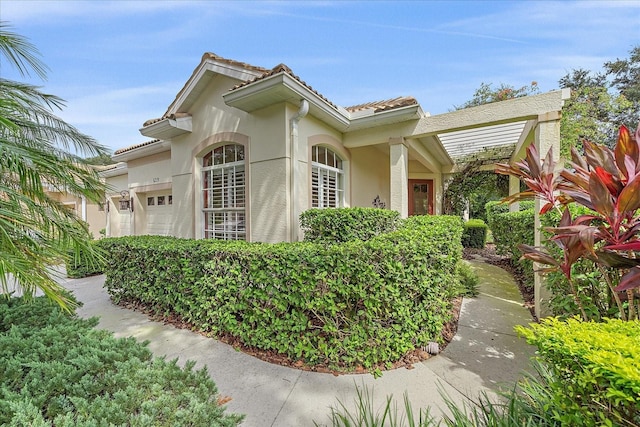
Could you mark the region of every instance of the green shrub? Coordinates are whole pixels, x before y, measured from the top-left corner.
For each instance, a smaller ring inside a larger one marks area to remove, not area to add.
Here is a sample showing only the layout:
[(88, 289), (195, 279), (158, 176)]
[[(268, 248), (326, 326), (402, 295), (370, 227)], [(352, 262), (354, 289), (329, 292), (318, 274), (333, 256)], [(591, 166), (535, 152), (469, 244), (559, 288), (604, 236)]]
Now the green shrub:
[(396, 230), (400, 223), (399, 213), (395, 211), (375, 208), (352, 207), (354, 208), (310, 209), (300, 214), (300, 221), (301, 227), (304, 232), (304, 240), (309, 242), (324, 243), (339, 243), (354, 240), (369, 240), (378, 235)]
[(458, 263), (457, 270), (457, 274), (459, 279), (460, 285), (460, 289), (458, 295), (473, 297), (477, 296), (479, 293), (479, 278), (471, 265), (466, 260), (462, 260)]
[(310, 364), (325, 364), (337, 369), (350, 370), (359, 366), (374, 368), (399, 359), (406, 353), (431, 341), (439, 341), (442, 325), (449, 320), (451, 289), (458, 289), (457, 263), (461, 258), (462, 221), (456, 217), (411, 217), (396, 231), (380, 235), (367, 241), (357, 240), (335, 245), (328, 245), (305, 242), (272, 244), (194, 240), (146, 236), (104, 240), (110, 262), (105, 285), (114, 300), (139, 300), (162, 314), (175, 313), (201, 330), (234, 336), (249, 346), (278, 352), (294, 360), (302, 360)]
[(478, 219), (472, 219), (464, 223), (464, 231), (462, 237), (462, 243), (463, 247), (470, 248), (484, 248), (486, 243), (487, 231), (488, 227), (482, 220)]
[(498, 202), (489, 202), (486, 206), (487, 211), (488, 225), (492, 232), (494, 242), (496, 246), (496, 252), (502, 255), (506, 255), (510, 257), (512, 265), (521, 271), (529, 285), (533, 284), (533, 263), (528, 260), (520, 260), (522, 253), (518, 248), (518, 244), (525, 244), (533, 246), (535, 238), (534, 234), (535, 228), (535, 212), (533, 208), (533, 202), (520, 202), (520, 211), (516, 212), (509, 212), (509, 206)]
[(177, 367), (176, 360), (168, 362), (163, 359), (152, 359), (151, 352), (132, 338), (116, 339), (107, 331), (94, 329), (98, 319), (84, 320), (64, 314), (60, 308), (45, 298), (37, 298), (30, 303), (17, 299), (0, 299), (0, 425), (15, 426), (31, 425), (46, 426), (97, 425), (166, 426), (234, 426), (239, 424), (241, 416), (224, 414), (224, 408), (217, 403), (217, 389), (205, 370), (193, 370), (194, 362), (188, 362), (185, 368)]
[(548, 411), (548, 417), (556, 421), (561, 425), (584, 426), (609, 425), (640, 425), (640, 322), (611, 319), (600, 323), (580, 321), (574, 318), (566, 321), (551, 318), (543, 320), (541, 324), (532, 324), (530, 329), (518, 326), (517, 331), (526, 337), (528, 342), (537, 346), (540, 359), (549, 366), (551, 374), (547, 385), (548, 395), (547, 407), (554, 409)]
[(73, 278), (81, 278), (101, 274), (103, 274), (105, 266), (104, 252), (100, 246), (100, 240), (91, 242), (92, 253), (89, 254), (82, 250), (77, 252), (70, 251), (66, 260), (66, 272), (68, 277)]

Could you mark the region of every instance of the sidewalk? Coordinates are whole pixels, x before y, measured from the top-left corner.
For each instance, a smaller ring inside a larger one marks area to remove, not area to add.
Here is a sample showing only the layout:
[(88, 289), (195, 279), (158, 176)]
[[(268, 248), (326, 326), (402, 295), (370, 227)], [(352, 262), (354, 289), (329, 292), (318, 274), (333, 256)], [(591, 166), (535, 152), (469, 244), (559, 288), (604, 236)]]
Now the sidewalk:
[(457, 335), (440, 355), (414, 365), (413, 369), (400, 369), (384, 372), (381, 378), (375, 379), (371, 374), (338, 376), (297, 370), (268, 363), (242, 353), (225, 344), (189, 331), (149, 320), (144, 314), (114, 306), (103, 288), (104, 276), (65, 280), (63, 284), (85, 305), (78, 310), (79, 315), (86, 318), (96, 316), (100, 318), (99, 327), (112, 331), (116, 337), (134, 336), (141, 341), (149, 340), (149, 349), (156, 355), (172, 359), (178, 358), (181, 365), (188, 360), (196, 361), (196, 368), (206, 367), (222, 396), (233, 398), (226, 406), (229, 411), (247, 415), (242, 426), (252, 427), (275, 426), (312, 426), (315, 420), (321, 426), (329, 423), (330, 408), (340, 399), (347, 407), (351, 407), (355, 396), (355, 386), (366, 386), (373, 390), (377, 409), (383, 404), (390, 393), (402, 408), (403, 393), (407, 393), (414, 409), (430, 407), (432, 415), (438, 416), (447, 410), (438, 390), (443, 390), (454, 402), (463, 403), (467, 397), (474, 398), (482, 391), (492, 392), (502, 386), (510, 390), (528, 367), (528, 360), (535, 350), (514, 334), (513, 325), (531, 323), (529, 311), (522, 307), (519, 291), (510, 276), (500, 268), (476, 261), (472, 263), (481, 276), (480, 297), (463, 301)]

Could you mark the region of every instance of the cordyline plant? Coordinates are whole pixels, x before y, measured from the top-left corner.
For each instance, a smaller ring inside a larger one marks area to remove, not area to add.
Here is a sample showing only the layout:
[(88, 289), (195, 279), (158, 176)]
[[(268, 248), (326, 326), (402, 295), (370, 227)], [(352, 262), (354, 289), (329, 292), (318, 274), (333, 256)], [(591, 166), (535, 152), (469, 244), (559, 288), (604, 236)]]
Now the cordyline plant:
[[(621, 319), (630, 320), (638, 318), (637, 296), (640, 286), (640, 223), (640, 124), (633, 137), (625, 126), (620, 128), (617, 143), (614, 149), (587, 141), (583, 142), (585, 155), (580, 155), (574, 147), (571, 151), (572, 161), (569, 168), (564, 168), (555, 161), (550, 150), (542, 162), (534, 145), (529, 146), (525, 159), (512, 165), (497, 164), (496, 173), (518, 176), (528, 186), (527, 190), (504, 199), (509, 203), (538, 197), (543, 204), (540, 215), (556, 208), (561, 214), (561, 219), (557, 227), (545, 227), (551, 235), (550, 239), (563, 251), (559, 260), (541, 249), (523, 244), (519, 246), (524, 258), (549, 266), (541, 271), (561, 271), (566, 278), (575, 302), (586, 321), (587, 316), (572, 277), (572, 266), (578, 261), (585, 258), (594, 261), (605, 279), (619, 310)], [(593, 213), (572, 218), (568, 208), (572, 202), (590, 209)]]

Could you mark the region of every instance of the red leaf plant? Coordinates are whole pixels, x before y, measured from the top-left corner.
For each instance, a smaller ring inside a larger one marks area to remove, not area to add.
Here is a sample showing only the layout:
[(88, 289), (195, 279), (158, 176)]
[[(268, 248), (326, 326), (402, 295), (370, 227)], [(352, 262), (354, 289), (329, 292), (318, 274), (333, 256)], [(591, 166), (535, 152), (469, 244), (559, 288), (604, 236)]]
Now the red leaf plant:
[[(585, 155), (581, 155), (572, 146), (570, 168), (564, 168), (554, 161), (551, 149), (542, 162), (534, 144), (528, 147), (526, 157), (513, 165), (499, 163), (496, 167), (497, 173), (519, 177), (528, 186), (527, 190), (507, 197), (503, 201), (511, 203), (521, 200), (539, 198), (543, 203), (540, 214), (556, 209), (562, 214), (559, 226), (545, 228), (551, 235), (550, 239), (562, 250), (562, 259), (557, 259), (540, 248), (523, 245), (519, 246), (526, 259), (550, 266), (542, 271), (559, 270), (567, 278), (573, 297), (585, 321), (587, 317), (571, 277), (572, 266), (579, 260), (585, 258), (594, 261), (605, 278), (619, 309), (621, 318), (630, 320), (638, 317), (633, 294), (640, 289), (640, 188), (640, 125), (633, 136), (625, 126), (620, 127), (617, 143), (614, 149), (587, 141), (583, 143)], [(572, 218), (567, 206), (573, 202), (595, 212), (590, 215), (582, 215)], [(626, 292), (628, 313), (618, 294)]]

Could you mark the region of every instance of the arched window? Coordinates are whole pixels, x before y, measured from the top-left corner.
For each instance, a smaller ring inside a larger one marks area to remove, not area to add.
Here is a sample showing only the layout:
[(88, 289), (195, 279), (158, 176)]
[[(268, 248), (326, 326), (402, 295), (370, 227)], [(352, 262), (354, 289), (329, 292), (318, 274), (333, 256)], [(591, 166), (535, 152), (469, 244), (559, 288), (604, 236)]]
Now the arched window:
[(312, 152), (312, 207), (317, 208), (339, 207), (343, 206), (344, 188), (344, 173), (342, 161), (336, 153), (325, 147), (317, 145), (311, 148)]
[(205, 155), (202, 159), (202, 182), (204, 225), (204, 237), (225, 240), (246, 240), (245, 209), (246, 188), (245, 171), (245, 160), (244, 146), (237, 144), (226, 144), (217, 147)]

